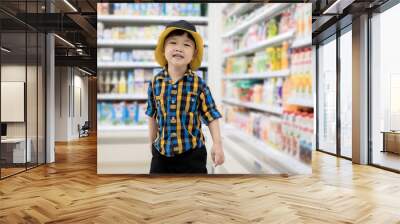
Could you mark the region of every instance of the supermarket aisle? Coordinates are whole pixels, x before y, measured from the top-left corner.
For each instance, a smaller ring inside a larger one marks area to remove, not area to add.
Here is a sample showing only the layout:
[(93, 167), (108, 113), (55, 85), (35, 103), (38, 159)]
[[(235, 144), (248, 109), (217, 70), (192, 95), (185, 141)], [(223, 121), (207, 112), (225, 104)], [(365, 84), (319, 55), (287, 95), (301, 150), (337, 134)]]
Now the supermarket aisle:
[[(311, 173), (311, 167), (294, 159), (289, 156), (284, 154), (277, 150), (272, 148), (266, 144), (250, 135), (247, 135), (240, 131), (236, 128), (228, 124), (224, 124), (222, 130), (223, 144), (225, 155), (225, 163), (221, 166), (214, 169), (210, 168), (212, 174), (292, 174), (298, 174)], [(211, 149), (211, 142), (207, 140), (211, 138), (207, 131), (208, 137), (206, 139), (208, 148)]]
[(160, 65), (155, 62), (154, 53), (158, 36), (169, 22), (181, 19), (187, 20), (196, 25), (196, 29), (203, 37), (205, 41), (205, 50), (202, 65), (196, 72), (202, 79), (207, 79), (207, 29), (206, 4), (192, 3), (177, 4), (155, 3), (132, 4), (124, 3), (100, 3), (98, 7), (98, 35), (97, 39), (98, 45), (98, 101), (97, 108), (98, 112), (99, 134), (98, 153), (99, 173), (148, 173), (151, 155), (147, 138), (147, 116), (145, 115), (148, 85), (153, 76), (161, 71)]
[[(269, 147), (260, 141), (258, 141), (251, 136), (245, 135), (230, 125), (224, 125), (222, 134), (225, 157), (225, 164), (214, 168), (210, 155), (212, 144), (210, 133), (206, 127), (202, 127), (205, 134), (208, 153), (207, 168), (209, 174), (279, 174), (283, 173), (288, 174), (292, 174), (311, 173), (311, 168)], [(110, 133), (100, 136), (99, 140), (102, 145), (103, 149), (107, 150), (110, 154), (107, 153), (99, 155), (102, 162), (98, 164), (98, 171), (102, 173), (126, 173), (131, 174), (144, 173), (148, 173), (151, 161), (151, 154), (147, 131), (142, 130), (134, 132), (119, 132), (118, 137)], [(117, 155), (123, 155), (129, 158), (122, 158)]]
[[(223, 10), (224, 27), (221, 36), (223, 43), (222, 49), (224, 61), (223, 65), (222, 88), (224, 121), (228, 124), (233, 126), (234, 132), (225, 131), (232, 149), (238, 148), (242, 158), (253, 156), (257, 159), (250, 159), (242, 162), (254, 173), (304, 173), (311, 172), (310, 163), (313, 144), (314, 115), (313, 80), (311, 72), (311, 8), (306, 4), (227, 4)], [(243, 144), (239, 137), (244, 137), (247, 144)]]
[[(222, 127), (223, 142), (226, 154), (226, 162), (223, 166), (214, 168), (209, 157), (208, 173), (223, 174), (245, 174), (310, 173), (313, 128), (313, 89), (311, 73), (311, 8), (304, 4), (202, 4), (155, 3), (147, 4), (105, 4), (100, 4), (98, 20), (98, 60), (99, 74), (98, 113), (100, 140), (98, 145), (100, 169), (100, 173), (148, 173), (149, 155), (149, 148), (145, 140), (147, 127), (147, 118), (145, 114), (148, 84), (152, 77), (162, 69), (154, 60), (153, 54), (158, 36), (168, 22), (183, 19), (193, 23), (205, 41), (205, 51), (201, 67), (196, 73), (205, 80), (215, 96), (215, 101), (223, 116), (220, 123), (227, 123)], [(211, 150), (209, 133), (206, 135), (207, 149)], [(222, 23), (210, 23), (222, 19)], [(208, 46), (213, 53), (208, 54)]]

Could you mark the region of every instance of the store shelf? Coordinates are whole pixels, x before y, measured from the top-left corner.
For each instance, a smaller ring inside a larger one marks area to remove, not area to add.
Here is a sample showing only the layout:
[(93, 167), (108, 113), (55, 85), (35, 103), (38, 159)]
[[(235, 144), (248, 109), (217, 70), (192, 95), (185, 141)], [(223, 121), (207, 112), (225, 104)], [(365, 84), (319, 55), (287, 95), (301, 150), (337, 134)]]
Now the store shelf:
[(116, 126), (108, 125), (99, 125), (98, 127), (98, 131), (143, 131), (148, 130), (148, 125), (120, 125)]
[(281, 150), (273, 147), (267, 144), (254, 136), (249, 134), (234, 126), (235, 125), (224, 123), (224, 129), (234, 130), (230, 132), (236, 136), (236, 137), (253, 146), (252, 148), (257, 149), (260, 155), (258, 159), (263, 160), (265, 159), (262, 157), (268, 157), (272, 158), (281, 164), (286, 164), (285, 168), (291, 172), (289, 173), (296, 174), (304, 174), (311, 173), (312, 169), (310, 164), (306, 164), (292, 156)]
[(299, 98), (290, 98), (287, 100), (287, 104), (299, 106), (303, 107), (307, 107), (312, 108), (314, 107), (314, 103), (313, 101), (309, 99)]
[(121, 22), (126, 23), (155, 24), (161, 24), (168, 23), (174, 21), (181, 20), (185, 20), (194, 24), (204, 24), (204, 25), (208, 24), (208, 19), (207, 17), (197, 16), (142, 16), (122, 15), (98, 15), (97, 20), (98, 22), (121, 23)]
[(278, 36), (265, 40), (264, 40), (253, 46), (252, 46), (242, 49), (226, 54), (224, 56), (225, 59), (229, 57), (246, 55), (247, 54), (253, 53), (258, 51), (263, 50), (267, 47), (279, 44), (284, 41), (288, 40), (293, 37), (294, 33), (294, 31), (290, 31), (278, 35)]
[(311, 37), (307, 38), (303, 38), (295, 39), (292, 44), (291, 47), (292, 48), (309, 47), (311, 47), (312, 43)]
[(271, 17), (282, 10), (289, 5), (284, 3), (285, 4), (275, 4), (271, 6), (270, 4), (266, 4), (263, 8), (264, 8), (259, 14), (248, 20), (239, 25), (235, 26), (236, 28), (233, 29), (223, 35), (222, 37), (225, 38), (244, 32), (252, 25), (261, 21), (265, 20), (269, 17)]
[(98, 100), (147, 100), (147, 96), (146, 95), (142, 95), (124, 94), (98, 94), (97, 97)]
[[(99, 47), (123, 47), (142, 48), (155, 48), (157, 44), (157, 40), (98, 40), (97, 45)], [(208, 46), (208, 42), (204, 42), (204, 47)]]
[(98, 62), (97, 65), (98, 68), (155, 68), (160, 67), (160, 65), (154, 62)]
[(287, 69), (286, 70), (278, 71), (267, 72), (263, 73), (251, 74), (244, 74), (234, 75), (230, 75), (223, 77), (223, 79), (227, 80), (231, 80), (250, 79), (263, 79), (275, 77), (285, 77), (289, 75), (291, 70)]
[[(120, 68), (118, 69), (127, 68), (161, 68), (161, 67), (158, 63), (154, 62), (98, 62), (97, 65), (98, 68)], [(200, 68), (207, 68), (208, 64), (203, 62)]]
[(235, 99), (230, 99), (226, 98), (222, 101), (228, 104), (244, 107), (261, 111), (275, 114), (280, 115), (284, 114), (283, 113), (283, 108), (281, 107), (275, 107), (262, 105), (253, 103), (243, 102), (240, 101)]
[(156, 46), (157, 42), (156, 40), (98, 40), (97, 45), (99, 47), (148, 47), (148, 48)]
[[(233, 16), (242, 14), (247, 12), (253, 9), (261, 4), (262, 3), (238, 3), (237, 7), (235, 7), (232, 11), (227, 14), (227, 17), (231, 17)], [(227, 10), (229, 9), (224, 9)]]

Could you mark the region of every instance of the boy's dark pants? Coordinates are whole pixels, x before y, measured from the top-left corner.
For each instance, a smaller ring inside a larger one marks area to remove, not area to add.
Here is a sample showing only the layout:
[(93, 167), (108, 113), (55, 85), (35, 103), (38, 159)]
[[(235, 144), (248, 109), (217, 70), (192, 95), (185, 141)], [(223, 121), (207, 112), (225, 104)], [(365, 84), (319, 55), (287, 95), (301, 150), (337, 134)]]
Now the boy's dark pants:
[(207, 151), (205, 146), (198, 148), (190, 150), (174, 157), (168, 157), (161, 155), (153, 145), (152, 148), (152, 155), (153, 155), (151, 163), (150, 174), (165, 173), (200, 173), (207, 174), (207, 170), (206, 166), (207, 160)]

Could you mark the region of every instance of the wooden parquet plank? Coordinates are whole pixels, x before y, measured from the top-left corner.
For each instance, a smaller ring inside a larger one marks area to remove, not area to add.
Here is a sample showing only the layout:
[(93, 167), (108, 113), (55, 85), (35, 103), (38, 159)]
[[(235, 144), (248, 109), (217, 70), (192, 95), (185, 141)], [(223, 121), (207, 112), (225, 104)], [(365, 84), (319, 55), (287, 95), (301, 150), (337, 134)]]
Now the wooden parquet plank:
[(0, 181), (0, 223), (127, 223), (307, 223), (400, 223), (400, 175), (372, 167), (352, 164), (351, 162), (318, 152), (313, 152), (313, 174), (286, 177), (277, 175), (247, 176), (243, 175), (210, 177), (204, 176), (156, 176), (114, 175), (96, 175), (96, 141), (95, 136), (68, 143), (57, 143), (56, 148), (56, 163), (42, 166)]

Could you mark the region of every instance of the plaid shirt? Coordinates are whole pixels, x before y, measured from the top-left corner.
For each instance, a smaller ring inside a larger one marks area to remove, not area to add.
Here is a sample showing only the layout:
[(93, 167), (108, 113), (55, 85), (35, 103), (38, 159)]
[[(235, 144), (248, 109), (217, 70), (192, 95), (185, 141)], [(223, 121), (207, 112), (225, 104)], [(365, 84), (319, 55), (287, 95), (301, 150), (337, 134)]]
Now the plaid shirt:
[(173, 81), (165, 69), (155, 76), (149, 85), (148, 92), (147, 109), (146, 114), (151, 117), (155, 117), (158, 125), (158, 134), (157, 139), (153, 143), (160, 153), (168, 157), (172, 157), (176, 155), (204, 145), (205, 143), (204, 135), (201, 131), (201, 120), (207, 125), (212, 121), (222, 117), (217, 109), (209, 88), (203, 80), (191, 71), (187, 72), (182, 78), (175, 83)]

